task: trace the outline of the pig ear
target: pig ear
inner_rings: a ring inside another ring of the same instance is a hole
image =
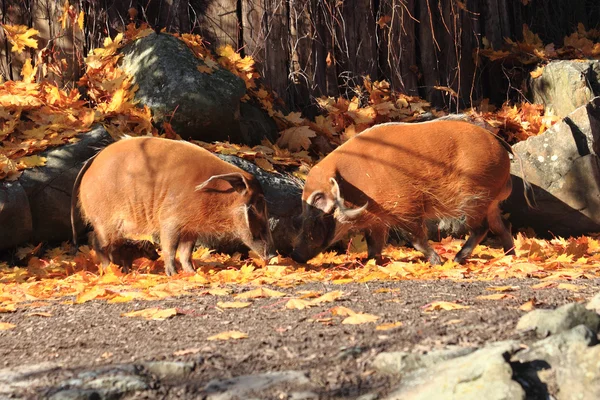
[[[344,204],[344,200],[341,195],[339,186],[337,182],[334,178],[330,178],[330,182],[332,186],[331,192],[335,200],[335,204],[337,208],[335,215],[337,219],[341,222],[348,222],[353,220],[357,218],[362,215],[368,206],[368,201],[362,206],[358,208],[346,208]]]
[[[328,198],[327,197],[324,192],[320,191],[314,191],[308,198],[305,203],[316,208],[322,211],[326,214],[331,213],[335,205],[334,201]]]
[[[247,181],[243,174],[239,173],[230,173],[228,174],[214,175],[200,185],[196,186],[195,190],[198,191],[205,189],[208,184],[212,181],[219,180],[224,180],[230,183],[233,188],[239,193],[242,193],[247,190],[249,186]]]

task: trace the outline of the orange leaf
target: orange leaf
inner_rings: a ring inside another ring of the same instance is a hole
[[[519,289],[519,286],[494,286],[486,288],[486,290],[502,292],[514,291]]]
[[[578,291],[584,288],[584,286],[582,286],[566,283],[561,283],[556,287],[559,289],[561,289],[573,291]]]
[[[557,286],[557,283],[555,282],[550,281],[546,281],[538,284],[532,285],[531,288],[532,289],[536,290],[540,289],[544,289],[551,288]]]
[[[37,316],[46,317],[50,317],[54,314],[47,312],[32,312],[25,315],[30,316]]]
[[[0,313],[6,313],[15,312],[16,310],[16,305],[14,304],[7,304],[3,306],[0,306]]]
[[[30,37],[39,34],[38,30],[22,25],[2,25],[6,33],[7,38],[13,46],[11,51],[21,53],[26,47],[30,47],[34,49],[37,49],[38,44],[36,39]]]
[[[341,306],[337,306],[335,307],[334,307],[330,310],[333,315],[346,316],[351,316],[357,313],[347,307]]]
[[[386,323],[378,325],[375,329],[378,330],[387,330],[394,329],[394,328],[402,326],[402,322],[389,322],[391,323]]]
[[[536,300],[537,299],[533,298],[528,301],[520,306],[519,309],[523,311],[530,311],[534,309],[535,308]]]
[[[311,142],[310,138],[315,137],[316,133],[308,126],[300,126],[298,127],[293,127],[282,131],[277,143],[278,147],[286,148],[293,152],[303,150],[301,149],[308,150],[310,147],[312,142]]]

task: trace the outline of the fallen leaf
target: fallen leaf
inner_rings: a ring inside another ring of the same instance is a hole
[[[351,315],[346,318],[342,321],[342,324],[360,324],[374,322],[378,319],[379,319],[379,316],[363,313],[357,313],[352,315]]]
[[[286,308],[291,309],[304,309],[309,307],[313,305],[311,301],[300,299],[293,298],[293,299],[288,300],[288,301],[285,305]]]
[[[455,303],[443,301],[436,301],[423,306],[422,308],[424,312],[430,312],[440,310],[453,310],[471,308],[468,306],[462,305]]]
[[[216,340],[222,340],[239,339],[243,339],[248,337],[249,336],[245,333],[238,331],[233,330],[231,331],[226,331],[209,337],[206,339],[211,341]]]
[[[7,304],[3,306],[0,305],[0,313],[8,313],[15,312],[16,310],[16,304]]]
[[[165,320],[180,313],[178,312],[177,308],[161,309],[158,307],[153,307],[151,308],[120,314],[123,316],[128,317],[140,317],[144,318],[148,320]]]
[[[231,292],[231,290],[230,289],[222,288],[212,288],[207,291],[207,293],[212,295],[219,296],[225,296],[230,294]]]
[[[0,322],[0,330],[7,330],[12,329],[16,327],[16,325],[10,323]]]
[[[285,293],[266,288],[260,288],[241,293],[233,297],[241,299],[258,298],[265,298],[278,297],[282,297],[286,295]]]
[[[332,302],[336,300],[342,296],[343,295],[343,291],[331,291],[311,300],[312,305],[313,304],[319,304],[325,302]]]
[[[398,327],[402,326],[402,322],[389,322],[391,323],[386,323],[378,325],[375,329],[378,330],[389,330]]]
[[[201,350],[201,348],[190,348],[186,349],[180,350],[173,352],[174,357],[175,356],[182,356],[186,355],[199,353]]]
[[[311,142],[310,138],[315,137],[316,133],[310,127],[306,126],[295,127],[289,128],[281,132],[277,144],[279,147],[286,148],[293,152],[302,150],[308,150],[312,142]]]
[[[521,287],[517,286],[494,286],[486,288],[486,290],[502,292],[514,291],[519,289]]]
[[[537,290],[541,289],[545,289],[554,287],[558,285],[556,282],[549,281],[545,281],[531,286],[531,289]]]
[[[520,306],[519,309],[523,311],[530,311],[534,309],[535,308],[536,300],[537,299],[533,298],[528,301]]]
[[[49,312],[32,312],[25,315],[30,316],[36,316],[47,317],[51,317],[53,314]]]
[[[573,291],[578,291],[584,288],[584,286],[582,286],[566,283],[561,283],[556,287],[559,289],[561,289]]]
[[[346,307],[342,306],[337,306],[335,307],[334,307],[330,310],[333,315],[346,316],[351,316],[355,314],[356,314],[356,312]]]
[[[218,302],[217,305],[220,308],[244,308],[249,306],[253,303],[247,302],[238,302],[232,301],[234,302]]]
[[[503,293],[495,293],[497,294],[485,295],[477,296],[476,299],[487,300],[494,300],[509,299],[513,299],[516,297],[514,296],[509,294]]]

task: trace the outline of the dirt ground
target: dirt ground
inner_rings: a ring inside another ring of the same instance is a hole
[[[577,292],[553,287],[534,290],[530,286],[540,283],[538,279],[511,280],[488,282],[416,281],[354,283],[341,285],[314,283],[282,289],[289,297],[254,300],[250,307],[238,309],[221,309],[215,304],[219,301],[234,301],[232,295],[252,288],[235,285],[233,294],[225,297],[195,295],[152,302],[143,301],[115,304],[99,301],[68,305],[55,302],[45,307],[20,309],[13,313],[0,314],[0,321],[16,324],[16,328],[0,332],[0,368],[49,361],[58,362],[74,370],[94,366],[155,360],[194,360],[197,366],[185,382],[173,382],[154,389],[152,393],[137,393],[134,398],[198,398],[199,391],[208,381],[262,372],[294,370],[306,371],[320,399],[354,398],[369,393],[383,395],[391,389],[396,379],[374,371],[371,362],[380,351],[425,351],[450,345],[477,346],[489,341],[509,339],[528,340],[513,330],[523,312],[517,308],[534,297],[538,308],[552,308],[570,302],[587,300],[600,290],[600,280],[577,280],[568,283],[581,286]],[[344,294],[339,301],[301,310],[285,309],[286,300],[302,290],[319,291],[343,290]],[[165,308],[177,307],[183,314],[159,321],[123,317],[122,313],[154,306]],[[340,324],[344,317],[330,314],[330,308],[340,306],[381,317],[376,322],[357,325]],[[486,288],[507,285],[517,286],[506,300],[480,300],[475,297],[496,293]],[[434,301],[456,302],[470,307],[458,310],[425,312],[423,307]],[[223,341],[207,341],[209,336],[228,330],[238,330],[249,334],[247,339]],[[375,326],[388,322],[401,322],[402,326],[389,330],[376,330]],[[287,398],[283,392],[263,394],[259,398]],[[34,312],[51,313],[51,316],[28,315]],[[188,355],[173,355],[180,350],[190,350]]]

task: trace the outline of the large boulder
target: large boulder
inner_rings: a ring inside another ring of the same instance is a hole
[[[541,235],[552,233],[553,235],[571,236],[600,231],[600,161],[598,156],[600,149],[600,97],[596,97],[592,101],[576,110],[542,134],[513,145],[515,156],[512,161],[511,170],[513,177],[513,193],[502,208],[510,213],[513,226],[531,226]],[[529,208],[525,203],[522,176],[523,172],[527,182],[532,185],[533,193],[529,192],[529,196],[535,200],[535,208]]]
[[[534,103],[545,105],[546,112],[550,112],[563,118],[579,107],[585,105],[594,97],[600,94],[600,60],[560,60],[551,62],[544,67],[541,75],[531,80],[530,87]]]
[[[185,139],[191,138],[206,141],[227,141],[252,145],[257,144],[265,137],[274,142],[277,130],[272,120],[257,107],[251,104],[241,105],[240,100],[246,92],[244,81],[226,69],[218,67],[211,73],[199,72],[198,67],[204,65],[181,40],[171,35],[152,33],[125,46],[122,51],[123,57],[121,64],[122,69],[133,77],[133,82],[139,86],[135,96],[140,103],[148,106],[152,111],[154,120],[159,123],[170,122],[177,133]]]
[[[32,231],[29,240],[35,243],[40,242],[56,242],[71,239],[71,232],[70,213],[71,193],[75,179],[84,162],[91,157],[100,149],[113,141],[111,137],[101,125],[88,132],[79,136],[80,140],[75,143],[44,151],[39,155],[47,159],[45,166],[25,170],[19,180],[27,196],[32,224]],[[76,224],[82,228],[79,217]],[[24,211],[22,215],[26,216],[28,212]]]
[[[32,217],[28,200],[27,195],[22,185],[18,182],[0,182],[0,250],[11,248],[29,240],[32,233]]]

